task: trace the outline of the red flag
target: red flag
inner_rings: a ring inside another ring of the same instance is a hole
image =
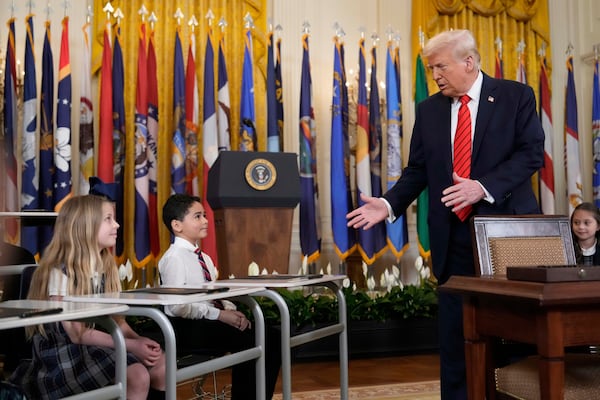
[[[186,151],[185,170],[186,176],[185,180],[186,184],[186,193],[197,196],[199,195],[198,174],[198,124],[199,120],[198,113],[198,88],[196,72],[195,53],[195,35],[193,31],[191,32],[189,45],[185,81],[185,114],[186,122],[185,141]]]

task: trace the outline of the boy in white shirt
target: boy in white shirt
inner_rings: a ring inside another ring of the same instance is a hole
[[[217,279],[218,272],[211,258],[199,250],[198,243],[208,235],[208,224],[205,211],[200,198],[184,194],[173,194],[163,206],[163,222],[174,237],[174,241],[159,261],[158,266],[162,285],[181,287],[187,285],[197,285]],[[171,321],[175,330],[178,347],[193,348],[196,352],[206,350],[207,354],[221,354],[243,350],[254,346],[254,334],[251,330],[251,325],[245,315],[237,310],[233,303],[225,301],[214,303],[206,302],[169,306],[164,309]],[[253,399],[255,395],[255,363],[253,360],[232,367],[232,399]],[[266,369],[266,387],[267,399],[271,399],[279,372],[280,364],[280,346],[277,334],[270,334],[267,328],[265,359]]]

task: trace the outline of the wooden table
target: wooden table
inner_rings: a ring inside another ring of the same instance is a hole
[[[440,286],[439,290],[463,296],[464,328],[468,392],[469,400],[477,399],[494,398],[494,367],[488,343],[490,337],[498,337],[521,342],[535,344],[540,357],[539,370],[540,393],[542,399],[564,399],[564,347],[600,343],[600,281],[589,281],[544,283],[508,280],[504,277],[474,277],[452,276],[446,284]]]

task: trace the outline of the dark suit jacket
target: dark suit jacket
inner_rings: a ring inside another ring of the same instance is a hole
[[[536,110],[536,103],[533,91],[530,87],[514,81],[494,79],[484,74],[473,142],[471,178],[479,181],[495,199],[495,203],[491,204],[483,200],[474,205],[474,214],[516,214],[539,213],[539,208],[532,189],[530,178],[543,164],[544,134]],[[417,108],[410,148],[408,164],[399,180],[384,196],[392,207],[395,215],[400,216],[425,187],[429,186],[429,210],[428,216],[433,272],[439,278],[444,271],[445,277],[452,273],[445,264],[450,236],[452,212],[441,201],[443,190],[452,185],[451,108],[452,99],[438,92],[420,103]]]

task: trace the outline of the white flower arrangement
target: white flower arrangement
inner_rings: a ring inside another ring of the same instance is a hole
[[[121,282],[122,289],[125,290],[135,288],[137,288],[138,284],[138,280],[135,281],[132,287],[131,282],[133,278],[133,267],[129,259],[125,264],[121,264],[118,268],[119,278]]]

